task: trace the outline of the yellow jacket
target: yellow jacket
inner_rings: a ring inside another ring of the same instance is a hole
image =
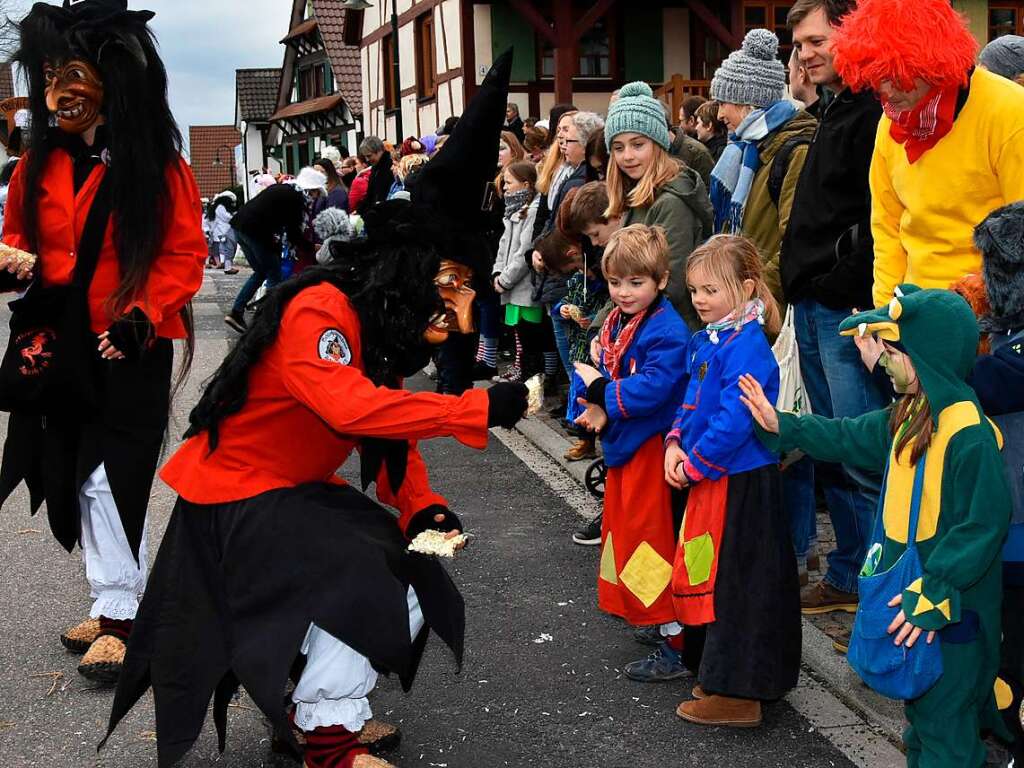
[[[875,252],[873,298],[876,306],[887,304],[899,283],[912,283],[923,288],[945,288],[965,274],[981,272],[981,255],[972,242],[973,229],[994,209],[1024,198],[1024,87],[979,68],[972,75],[969,96],[949,133],[911,165],[904,148],[890,137],[890,120],[883,116],[879,123],[870,172],[872,204],[871,221]]]

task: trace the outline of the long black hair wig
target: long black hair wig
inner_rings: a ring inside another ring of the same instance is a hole
[[[209,380],[196,407],[191,411],[186,438],[207,431],[211,450],[216,450],[222,419],[241,410],[247,401],[250,372],[277,338],[283,314],[289,301],[304,289],[328,281],[346,295],[359,318],[361,355],[366,375],[378,386],[399,387],[402,378],[414,374],[428,362],[432,348],[422,338],[432,318],[445,308],[434,282],[442,257],[424,234],[425,222],[419,222],[411,204],[397,199],[371,208],[365,218],[368,239],[332,243],[332,262],[328,266],[311,268],[268,291],[248,329]]]
[[[90,62],[101,75],[104,87],[104,101],[101,111],[108,136],[114,236],[122,281],[109,300],[115,318],[141,296],[164,237],[169,206],[167,172],[186,172],[180,167],[182,139],[168,103],[166,70],[158,54],[156,40],[146,23],[153,14],[110,9],[119,3],[93,0],[67,9],[39,2],[19,25],[20,47],[14,57],[27,79],[32,117],[30,150],[25,158],[25,223],[30,249],[38,253],[39,231],[38,191],[55,142],[45,95],[44,64],[56,64],[78,58]],[[188,332],[187,351],[178,382],[188,369],[195,346],[190,304],[181,311]]]

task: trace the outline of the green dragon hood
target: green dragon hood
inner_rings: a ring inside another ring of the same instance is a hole
[[[948,406],[965,400],[976,401],[975,393],[965,381],[975,361],[979,338],[977,321],[968,303],[959,295],[948,290],[922,289],[912,284],[902,284],[896,290],[896,295],[887,306],[850,316],[840,324],[840,331],[843,335],[876,334],[880,339],[897,344],[908,354],[916,370],[923,390],[929,402],[934,420]]]

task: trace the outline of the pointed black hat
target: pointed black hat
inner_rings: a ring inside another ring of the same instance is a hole
[[[417,175],[410,195],[419,217],[429,216],[433,221],[435,231],[442,236],[442,256],[475,266],[485,256],[476,252],[481,248],[489,250],[483,235],[489,224],[489,213],[483,209],[485,197],[496,172],[496,156],[507,105],[512,59],[511,47],[496,60],[479,88],[464,110],[453,131],[442,147]]]
[[[145,66],[147,59],[136,37],[146,34],[146,25],[156,14],[150,10],[130,11],[127,0],[64,0],[61,6],[37,1],[18,27],[21,33],[21,48],[15,58],[28,67],[48,57],[61,55],[82,56],[97,64],[105,45],[115,42],[126,48]]]

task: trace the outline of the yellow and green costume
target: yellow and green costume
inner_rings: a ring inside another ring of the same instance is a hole
[[[910,768],[978,768],[984,764],[985,750],[979,734],[983,727],[1003,733],[993,689],[1000,659],[1001,551],[1011,517],[1011,501],[999,451],[1001,436],[984,415],[974,392],[964,381],[974,361],[978,338],[977,324],[967,302],[951,292],[902,285],[890,305],[846,319],[840,327],[843,334],[870,333],[900,345],[911,358],[931,410],[934,432],[926,454],[925,479],[916,539],[925,574],[902,593],[902,608],[910,623],[925,630],[935,630],[942,649],[943,673],[936,685],[919,698],[905,703],[909,725],[904,736]],[[880,572],[891,567],[906,549],[910,500],[914,474],[908,451],[896,456],[888,409],[842,420],[780,413],[780,434],[757,433],[767,446],[782,452],[799,448],[818,460],[844,463],[880,473],[888,467],[882,507],[884,535],[882,551],[870,565]]]

